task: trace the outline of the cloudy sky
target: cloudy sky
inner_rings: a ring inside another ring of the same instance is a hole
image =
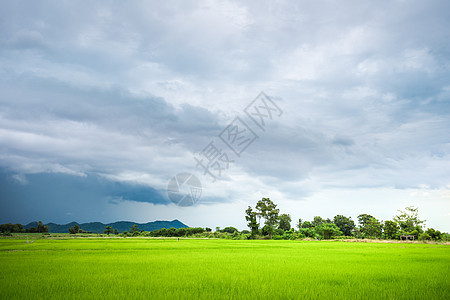
[[[1,1],[0,11],[0,222],[27,223],[36,220],[55,223],[126,220],[140,222],[178,219],[191,226],[245,228],[244,209],[264,197],[269,197],[294,219],[311,220],[316,214],[326,218],[342,213],[355,219],[359,213],[369,213],[382,220],[391,219],[399,210],[411,205],[417,206],[428,227],[450,232],[450,2],[441,1],[195,1],[104,1],[93,3],[77,1]],[[169,200],[167,190],[170,179],[181,173],[191,173],[201,181],[202,196],[193,207],[177,206]],[[209,170],[216,180],[197,163],[196,158],[205,162],[214,155]],[[245,114],[256,106],[265,117]],[[261,106],[260,91],[271,97]],[[241,149],[233,152],[233,144]]]

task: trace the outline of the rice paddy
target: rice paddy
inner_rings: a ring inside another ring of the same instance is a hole
[[[295,299],[301,298],[366,299],[370,298],[393,299],[445,299],[450,294],[450,249],[448,245],[438,244],[374,243],[357,243],[330,241],[220,240],[182,239],[165,239],[123,238],[112,239],[92,238],[71,239],[40,239],[28,244],[25,239],[0,239],[0,297],[6,299],[42,298],[51,299],[79,299],[92,298],[115,299],[235,299],[268,299],[272,298]]]

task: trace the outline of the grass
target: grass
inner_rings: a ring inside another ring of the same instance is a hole
[[[369,243],[354,243],[323,241],[270,241],[194,240],[183,239],[178,242],[174,239],[104,239],[84,238],[78,239],[40,239],[28,244],[25,239],[0,239],[0,298],[12,299],[35,298],[82,299],[91,298],[116,299],[120,298],[179,299],[225,299],[242,298],[251,299],[338,298],[366,299],[370,298],[395,299],[444,299],[449,295],[450,249],[447,245]]]

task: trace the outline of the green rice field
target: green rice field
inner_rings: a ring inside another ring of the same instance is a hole
[[[450,299],[450,246],[441,244],[379,243],[366,243],[327,241],[222,240],[182,239],[106,238],[78,238],[74,239],[39,239],[27,244],[25,239],[0,239],[0,299],[7,299],[161,299],[296,299],[300,298],[345,299]]]

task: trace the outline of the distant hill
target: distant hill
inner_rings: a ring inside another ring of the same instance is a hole
[[[49,233],[68,233],[70,228],[77,224],[82,230],[95,233],[103,233],[106,226],[110,226],[114,229],[118,229],[121,234],[124,231],[129,231],[132,225],[137,224],[139,229],[146,231],[150,231],[157,230],[163,228],[186,228],[190,226],[188,226],[178,220],[171,221],[157,221],[145,223],[138,223],[134,222],[122,221],[112,223],[104,224],[100,222],[81,223],[73,222],[67,224],[61,225],[53,223],[43,224],[49,227]],[[37,227],[38,222],[32,222],[24,226],[25,230],[32,227]]]

